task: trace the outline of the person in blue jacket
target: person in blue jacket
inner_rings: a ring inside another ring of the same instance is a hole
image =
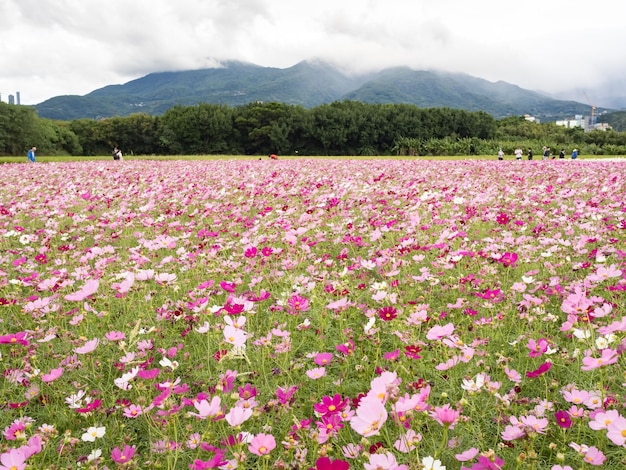
[[[577,159],[578,155],[578,149],[576,148],[572,151],[571,158],[572,159]]]
[[[28,150],[27,157],[29,162],[36,162],[36,158],[35,151],[36,153],[36,148],[34,145],[32,148]]]

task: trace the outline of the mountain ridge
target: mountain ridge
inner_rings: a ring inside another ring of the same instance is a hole
[[[590,106],[571,100],[561,100],[502,81],[492,82],[465,74],[427,70],[414,70],[408,67],[394,67],[367,74],[351,76],[343,73],[331,65],[317,61],[303,61],[285,69],[266,67],[240,61],[229,61],[216,68],[152,73],[123,84],[108,85],[82,96],[72,95],[53,97],[35,106],[41,117],[60,120],[87,118],[95,119],[128,115],[141,112],[158,116],[176,105],[189,106],[204,103],[238,106],[258,101],[267,102],[275,101],[310,108],[335,101],[351,100],[374,104],[393,103],[413,104],[425,108],[446,107],[471,111],[484,111],[497,118],[529,114],[544,120],[554,120],[577,114],[589,114]]]

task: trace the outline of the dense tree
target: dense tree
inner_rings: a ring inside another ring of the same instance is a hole
[[[367,104],[356,101],[339,101],[310,108],[273,102],[255,102],[233,108],[223,105],[201,103],[193,106],[175,106],[160,116],[137,114],[100,120],[80,119],[69,122],[53,121],[39,118],[33,108],[0,103],[0,154],[21,155],[32,145],[37,145],[40,155],[109,155],[114,146],[121,147],[126,155],[175,154],[233,154],[266,155],[273,153],[284,155],[473,155],[496,154],[500,147],[510,156],[516,147],[533,148],[538,155],[544,144],[554,150],[579,148],[582,154],[626,154],[626,133],[613,131],[584,132],[582,128],[564,128],[552,123],[531,122],[522,117],[508,117],[498,121],[485,112],[476,112],[447,108],[426,109],[407,104]]]
[[[43,129],[38,127],[37,116],[33,108],[22,106],[10,105],[0,101],[0,153],[8,155],[25,155],[28,149],[34,145],[38,146],[41,152],[49,152],[52,148],[42,140]]]

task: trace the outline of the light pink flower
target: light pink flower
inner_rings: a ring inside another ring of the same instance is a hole
[[[69,294],[65,296],[65,300],[72,301],[82,301],[91,295],[95,294],[99,287],[99,281],[96,279],[91,279],[86,281],[83,287],[78,291],[73,294]]]
[[[0,470],[24,470],[26,467],[26,458],[23,451],[20,449],[11,449],[6,452],[1,454],[0,455]]]
[[[592,357],[591,354],[585,356],[582,361],[583,364],[581,368],[583,371],[587,371],[595,369],[604,366],[616,363],[619,357],[617,351],[609,348],[604,348],[601,353],[601,357],[597,358]]]
[[[142,407],[139,405],[132,404],[125,408],[124,409],[123,414],[125,417],[133,419],[138,417],[139,416],[144,413],[143,412]]]
[[[453,429],[460,415],[459,411],[452,408],[449,404],[445,404],[444,406],[440,407],[438,406],[429,412],[430,417],[437,421],[440,425],[448,427],[451,429]]]
[[[199,413],[195,413],[191,412],[189,414],[197,417],[201,419],[205,419],[210,417],[214,417],[222,413],[221,406],[221,400],[219,396],[214,396],[210,402],[205,399],[198,401],[194,401],[194,406]]]
[[[225,419],[230,426],[234,427],[239,426],[244,422],[251,417],[253,413],[253,409],[249,407],[235,406],[229,410],[229,412],[225,415]]]
[[[462,462],[469,461],[475,458],[478,453],[479,453],[479,449],[475,448],[471,448],[459,454],[456,454],[455,457],[458,461]]]
[[[316,380],[326,375],[326,369],[323,367],[317,367],[319,368],[314,368],[306,371],[306,375],[312,380]]]
[[[86,342],[83,346],[78,347],[74,349],[74,352],[78,354],[87,354],[95,350],[99,343],[99,338],[95,338],[91,340]]]
[[[252,439],[247,449],[252,453],[256,455],[261,456],[269,454],[276,446],[276,442],[274,436],[269,434],[259,433]]]
[[[622,446],[626,446],[626,418],[619,416],[617,418],[611,421],[607,428],[607,436],[615,445]]]
[[[396,460],[395,456],[389,452],[382,454],[370,454],[369,462],[364,463],[364,470],[406,470],[406,465],[399,465]]]
[[[51,370],[50,372],[46,374],[42,374],[41,378],[43,382],[48,383],[52,382],[58,379],[63,373],[63,369],[64,368],[60,367],[59,368]]]
[[[239,348],[245,345],[249,335],[244,331],[240,329],[230,325],[226,325],[224,328],[223,333],[225,341],[230,344],[237,348]]]
[[[428,331],[426,336],[428,340],[440,340],[451,335],[455,328],[452,323],[448,323],[447,325],[441,326],[438,325],[434,326]]]
[[[110,331],[105,334],[105,338],[109,340],[110,341],[120,341],[125,340],[126,336],[123,332],[117,331]]]
[[[590,428],[594,430],[598,430],[607,429],[610,424],[621,416],[617,410],[608,410],[606,411],[600,411],[592,415],[592,419],[588,423]]]
[[[375,396],[370,395],[366,395],[360,402],[356,410],[355,416],[350,420],[350,424],[353,430],[364,437],[378,435],[382,426],[387,420],[388,414],[383,403]]]

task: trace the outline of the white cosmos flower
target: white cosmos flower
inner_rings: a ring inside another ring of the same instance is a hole
[[[106,432],[106,428],[103,426],[99,427],[93,426],[87,429],[85,433],[81,437],[81,439],[86,442],[95,442],[96,439],[104,436]]]

